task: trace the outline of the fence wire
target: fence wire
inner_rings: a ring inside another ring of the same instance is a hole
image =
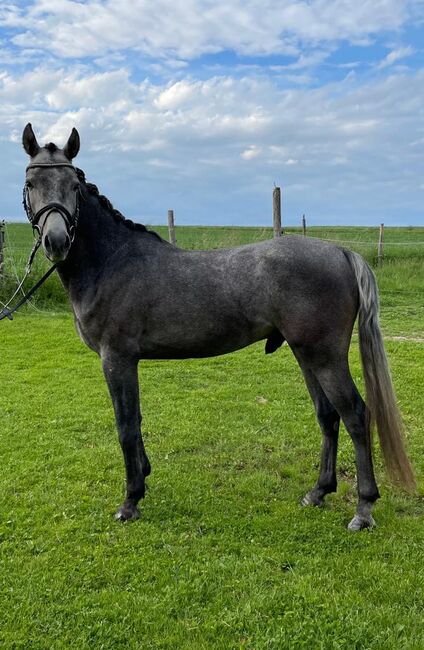
[[[0,271],[0,288],[2,279],[7,275],[11,276],[18,285],[20,281],[18,267],[25,262],[30,246],[12,244],[7,221],[1,224],[5,234],[2,252],[3,254],[3,267]],[[330,242],[336,244],[357,247],[366,247],[370,249],[375,249],[376,257],[378,252],[378,241],[366,241],[358,239],[347,239],[329,238],[322,236],[306,233],[306,237],[312,239],[317,239]],[[392,241],[384,239],[383,244],[385,252],[389,248],[394,247],[409,248],[423,247],[423,261],[424,259],[424,241]],[[380,293],[393,294],[420,295],[424,295],[424,291],[414,290],[380,289]],[[42,311],[36,305],[33,298],[29,302],[29,307],[38,312]],[[292,232],[286,232],[284,236],[297,235],[302,234],[302,231],[294,233]],[[268,230],[272,236],[272,229],[265,228],[262,230],[268,233]],[[24,289],[20,288],[23,295],[25,293]],[[383,260],[387,257],[383,254]],[[3,304],[0,299],[0,304]]]

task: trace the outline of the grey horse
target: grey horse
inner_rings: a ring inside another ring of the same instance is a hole
[[[23,131],[23,146],[30,158],[24,191],[27,213],[41,236],[46,257],[58,264],[58,273],[69,296],[79,337],[100,356],[113,405],[126,471],[126,497],[115,517],[124,521],[139,518],[138,502],[145,494],[145,480],[151,471],[141,434],[141,417],[137,367],[140,359],[179,359],[222,355],[265,339],[265,353],[273,353],[285,340],[298,361],[313,402],[323,438],[319,478],[303,499],[302,504],[321,506],[326,495],[337,490],[336,461],[340,418],[353,440],[357,469],[358,507],[348,529],[357,530],[373,526],[372,507],[379,496],[373,469],[370,429],[375,420],[386,465],[393,481],[410,490],[415,488],[414,475],[404,447],[401,420],[397,408],[378,320],[378,293],[373,272],[359,255],[324,241],[291,236],[223,250],[189,251],[170,245],[157,234],[124,218],[71,161],[79,152],[80,138],[74,128],[63,150],[52,143],[40,147],[29,123]],[[358,391],[349,372],[348,353],[354,322],[359,317],[359,342],[366,388],[367,407]]]

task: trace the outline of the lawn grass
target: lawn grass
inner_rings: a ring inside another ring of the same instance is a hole
[[[423,344],[406,340],[386,341],[394,381],[408,436],[408,445],[421,486],[418,496],[407,496],[388,486],[377,450],[376,467],[382,498],[375,507],[378,529],[353,535],[345,529],[355,509],[355,473],[352,445],[344,429],[341,434],[339,458],[339,489],[323,510],[301,508],[298,501],[316,480],[321,440],[310,400],[294,358],[287,347],[265,357],[262,343],[226,356],[202,360],[144,362],[140,364],[144,435],[153,470],[140,522],[119,525],[112,517],[124,494],[124,471],[109,398],[98,358],[77,339],[69,313],[26,313],[0,324],[0,458],[0,649],[111,648],[189,650],[338,649],[421,650],[424,646],[424,525]],[[382,302],[382,323],[385,334],[423,337],[422,262],[413,256],[409,261],[393,260],[378,271]],[[356,340],[351,349],[351,371],[360,389],[363,385]],[[209,245],[228,244],[236,229],[229,229],[228,239],[214,229],[209,232]],[[192,236],[192,248],[205,246],[200,229]]]
[[[77,340],[69,315],[47,316],[24,316],[3,327],[0,369],[2,428],[0,439],[2,466],[0,498],[1,648],[250,648],[412,648],[423,648],[424,554],[424,496],[408,497],[388,488],[377,454],[377,470],[383,497],[374,510],[379,527],[370,533],[350,534],[345,527],[355,508],[353,449],[346,433],[341,434],[338,494],[330,497],[325,510],[301,509],[299,499],[313,483],[317,473],[320,437],[301,375],[288,348],[266,358],[261,344],[222,358],[176,362],[142,362],[140,372],[144,417],[144,434],[153,467],[141,520],[131,525],[118,524],[111,517],[124,492],[123,468],[110,404],[98,359]],[[424,468],[424,441],[422,435],[422,370],[424,346],[410,342],[388,342],[392,368],[408,434],[409,448],[422,482]],[[352,351],[353,376],[361,383],[356,345]]]

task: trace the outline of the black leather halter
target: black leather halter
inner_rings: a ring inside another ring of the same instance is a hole
[[[72,215],[66,207],[56,202],[52,202],[44,206],[34,214],[29,199],[29,189],[26,182],[23,189],[23,203],[24,209],[31,224],[33,229],[37,231],[41,237],[41,232],[38,224],[40,219],[43,214],[47,213],[46,220],[51,212],[58,212],[64,220],[72,243],[74,239],[79,217],[79,201],[80,193],[77,194],[75,211]],[[47,163],[30,163],[26,169],[26,173],[29,169],[38,168],[48,168],[65,167],[73,169],[76,173],[75,167],[69,163],[63,162]]]

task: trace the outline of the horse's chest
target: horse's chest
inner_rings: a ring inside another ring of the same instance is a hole
[[[76,330],[80,338],[84,344],[86,344],[89,348],[98,353],[99,351],[99,344],[98,339],[90,326],[85,323],[83,319],[79,318],[74,310],[75,324]]]

